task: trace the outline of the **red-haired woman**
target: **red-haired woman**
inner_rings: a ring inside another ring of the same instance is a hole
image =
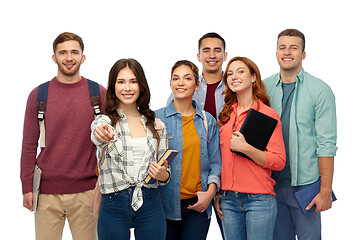
[[[250,59],[243,57],[235,57],[229,61],[222,80],[226,86],[225,95],[225,103],[223,111],[219,114],[219,122],[221,126],[220,135],[220,141],[222,158],[221,193],[217,196],[215,205],[222,219],[223,228],[226,239],[272,239],[277,210],[274,189],[275,182],[271,177],[272,170],[280,171],[284,166],[286,159],[281,125],[279,116],[270,106],[270,102],[265,90],[265,86],[261,79],[258,67]],[[239,131],[248,113],[251,108],[279,120],[264,152],[259,150],[247,143],[244,137]],[[231,150],[246,154],[251,160],[232,152]]]

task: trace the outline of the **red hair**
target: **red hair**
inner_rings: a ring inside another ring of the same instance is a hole
[[[251,75],[255,75],[256,77],[255,83],[252,86],[252,92],[253,100],[256,102],[262,101],[265,105],[270,106],[270,101],[269,97],[266,92],[266,88],[265,85],[261,79],[260,71],[255,63],[249,59],[245,57],[234,57],[228,63],[222,80],[226,87],[225,91],[221,94],[225,95],[224,99],[225,103],[222,111],[219,115],[219,124],[224,125],[229,120],[232,109],[232,105],[236,103],[237,101],[236,93],[231,91],[228,85],[227,80],[229,67],[233,61],[240,61],[244,63],[249,69]]]

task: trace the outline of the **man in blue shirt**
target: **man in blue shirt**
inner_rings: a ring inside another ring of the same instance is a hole
[[[302,63],[306,56],[305,47],[305,38],[302,32],[295,29],[287,29],[278,34],[277,51],[276,55],[280,68],[280,72],[264,80],[267,86],[267,92],[271,98],[271,105],[281,117],[287,161],[285,168],[280,172],[273,172],[273,177],[276,181],[275,192],[277,194],[278,212],[273,239],[295,240],[296,235],[299,240],[308,239],[321,239],[321,223],[320,212],[330,209],[332,205],[332,183],[334,167],[334,158],[337,149],[336,144],[337,133],[336,126],[336,118],[335,97],[329,86],[321,80],[304,71]],[[304,215],[301,210],[294,196],[295,192],[320,179],[321,183],[320,191],[308,206],[307,210],[316,205],[315,211]]]

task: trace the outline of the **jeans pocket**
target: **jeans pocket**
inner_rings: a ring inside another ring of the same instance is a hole
[[[158,188],[144,188],[142,189],[143,197],[144,197],[148,199],[160,198],[160,192]]]
[[[115,200],[116,196],[116,194],[115,193],[111,193],[109,194],[102,194],[101,203],[107,204],[105,203],[111,203]]]

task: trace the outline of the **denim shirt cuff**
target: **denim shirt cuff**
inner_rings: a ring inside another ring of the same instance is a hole
[[[208,179],[208,185],[212,183],[214,183],[216,186],[216,191],[219,191],[220,189],[220,178],[217,176],[209,176]]]

